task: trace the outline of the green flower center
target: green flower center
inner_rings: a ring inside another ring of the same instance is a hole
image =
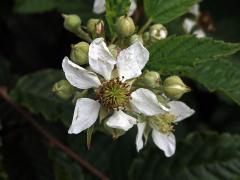
[[[120,78],[115,78],[108,81],[103,82],[101,86],[97,89],[97,94],[96,92],[97,99],[102,105],[109,109],[119,109],[120,107],[124,108],[128,104],[130,97],[130,85],[126,84],[128,83],[122,82],[118,79]]]
[[[150,122],[150,123],[153,127],[154,128],[165,134],[168,134],[174,131],[174,120],[177,118],[173,115],[168,113],[167,113],[160,115],[151,117]]]

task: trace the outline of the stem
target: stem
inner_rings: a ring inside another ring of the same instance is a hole
[[[27,121],[43,136],[49,141],[49,144],[61,150],[62,151],[71,158],[77,162],[84,168],[93,174],[97,177],[102,180],[109,180],[109,178],[102,173],[91,164],[87,161],[85,160],[76,153],[69,148],[61,142],[55,137],[50,133],[43,127],[39,124],[36,122],[40,122],[39,121],[35,119],[27,112],[19,106],[12,101],[7,93],[7,88],[5,87],[0,86],[0,97],[8,104],[12,107],[20,114],[24,117],[26,121]]]
[[[151,18],[149,19],[148,20],[142,27],[139,31],[138,34],[143,34],[145,30],[149,27],[152,22],[152,19]]]

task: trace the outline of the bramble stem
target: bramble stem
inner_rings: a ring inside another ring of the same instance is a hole
[[[149,19],[148,20],[142,27],[139,31],[138,34],[143,34],[145,30],[149,27],[152,22],[152,19],[151,18]]]
[[[26,121],[27,121],[43,136],[49,141],[49,144],[59,149],[65,153],[68,156],[77,162],[84,168],[97,177],[102,180],[109,180],[109,178],[97,169],[91,164],[87,161],[85,160],[76,153],[69,148],[60,141],[45,129],[44,127],[37,123],[38,121],[32,117],[29,113],[19,106],[12,101],[9,96],[7,92],[7,88],[4,86],[0,86],[0,97],[8,104],[12,107],[20,114],[24,117]]]

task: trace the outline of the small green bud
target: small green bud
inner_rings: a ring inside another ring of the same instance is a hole
[[[100,19],[89,19],[87,23],[87,31],[90,33],[94,36],[98,37],[104,34],[104,22]]]
[[[70,55],[71,60],[75,62],[75,63],[80,65],[84,65],[88,63],[88,58],[89,44],[85,42],[80,42],[76,44],[71,46],[72,47]]]
[[[73,94],[75,92],[75,88],[66,80],[61,80],[57,82],[56,82],[53,87],[52,90],[53,92],[61,98],[65,100],[69,99]]]
[[[139,42],[143,44],[143,40],[141,36],[136,34],[132,35],[129,39],[129,44],[131,45],[137,42]]]
[[[143,39],[144,44],[148,42],[150,39],[150,32],[145,32],[143,35],[142,39]]]
[[[146,70],[143,74],[143,75],[138,78],[135,83],[135,86],[140,87],[142,87],[155,88],[160,86],[160,77],[159,73],[158,73],[154,71],[150,71]]]
[[[115,59],[120,51],[120,48],[114,44],[110,44],[108,47],[108,48],[110,52],[113,56]]]
[[[132,35],[135,31],[135,26],[133,21],[131,17],[127,16],[122,16],[118,18],[116,24],[116,31],[119,36],[124,37],[128,37]]]
[[[156,41],[164,39],[166,38],[168,33],[166,28],[161,24],[156,24],[151,26],[149,31],[151,40],[153,42],[158,42]]]
[[[77,15],[73,14],[69,14],[69,15],[64,14],[62,15],[64,19],[64,25],[65,29],[66,29],[71,32],[75,32],[81,25],[81,18]]]
[[[145,83],[146,81],[147,86],[154,88],[158,86],[159,86],[160,78],[160,76],[158,72],[152,71],[146,71],[143,76]]]
[[[183,94],[190,91],[191,89],[184,84],[180,77],[176,76],[171,76],[165,79],[163,84],[164,90],[164,92],[169,98],[174,99],[176,100],[181,98]]]

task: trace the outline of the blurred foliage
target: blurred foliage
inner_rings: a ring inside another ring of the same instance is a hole
[[[45,119],[53,122],[59,120],[60,120],[68,127],[70,124],[69,119],[70,121],[74,108],[71,102],[64,101],[56,96],[52,91],[52,87],[54,83],[62,79],[63,79],[63,73],[59,71],[49,69],[51,70],[45,70],[29,75],[23,76],[18,82],[15,88],[11,93],[11,96],[14,101],[19,103],[28,108],[31,112],[36,113],[41,113]]]
[[[151,179],[158,179],[171,180],[178,179],[191,180],[195,179],[202,180],[215,180],[222,179],[220,180],[229,179],[227,180],[239,179],[240,175],[239,166],[240,162],[239,155],[239,144],[234,142],[239,142],[240,136],[236,135],[224,134],[220,135],[215,133],[208,134],[204,133],[192,134],[188,136],[182,141],[178,143],[178,148],[175,156],[167,159],[159,155],[155,148],[150,149],[150,150],[143,153],[137,158],[134,161],[130,171],[130,179],[136,179],[140,180]]]
[[[51,93],[52,84],[63,77],[61,71],[47,68],[61,68],[61,59],[70,52],[70,44],[79,42],[78,38],[65,31],[62,25],[63,21],[60,13],[78,13],[84,21],[91,17],[97,17],[92,13],[93,1],[75,0],[1,0],[0,5],[0,85],[5,85],[13,90],[11,95],[15,101],[25,107],[45,127],[82,157],[87,160],[114,180],[131,179],[156,179],[169,180],[174,179],[195,180],[236,180],[240,178],[239,135],[240,129],[239,114],[240,94],[239,53],[231,57],[225,57],[238,52],[239,44],[226,43],[214,40],[210,38],[199,40],[190,36],[173,36],[155,45],[151,50],[151,61],[148,65],[149,68],[162,71],[163,73],[180,74],[186,76],[189,86],[193,87],[193,93],[183,99],[197,111],[196,115],[178,126],[176,130],[178,143],[176,154],[171,158],[167,158],[151,143],[139,153],[136,152],[135,143],[136,129],[133,129],[115,141],[105,134],[97,132],[93,134],[91,147],[89,151],[86,146],[86,133],[74,136],[67,136],[67,128],[70,122],[73,109],[71,102],[64,102]],[[2,126],[0,132],[3,146],[0,147],[0,180],[70,180],[75,179],[84,180],[97,179],[95,177],[61,152],[52,147],[28,124],[9,106],[0,99],[0,118]],[[238,1],[234,0],[227,1],[221,0],[204,0],[200,9],[204,12],[210,12],[216,31],[207,33],[212,38],[236,43],[240,41],[240,16]],[[184,14],[195,1],[191,0],[160,0],[143,0],[147,16],[160,23],[167,23],[171,33],[181,35],[182,31],[180,26],[181,18],[175,19],[177,17]],[[115,18],[123,11],[116,4],[123,1],[108,2],[110,10],[107,15],[108,23],[113,27]],[[229,134],[206,133],[210,131],[227,132]],[[129,6],[129,1],[124,1],[124,7]],[[210,92],[217,91],[217,94],[208,93],[207,88]],[[235,103],[222,94],[228,95]],[[164,6],[157,2],[165,2]],[[142,0],[137,2],[142,5]]]

